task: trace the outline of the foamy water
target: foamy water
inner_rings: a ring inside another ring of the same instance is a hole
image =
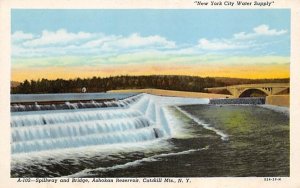
[[[211,126],[198,118],[194,116],[177,106],[175,108],[182,113],[191,119],[199,125],[204,127],[206,129],[213,131],[218,135],[220,136],[223,141],[228,140],[228,135],[222,131]]]
[[[11,149],[13,154],[37,152],[52,150],[85,147],[100,145],[118,144],[125,143],[137,143],[167,137],[171,137],[175,134],[166,116],[170,116],[170,112],[166,108],[166,106],[184,104],[200,104],[207,103],[207,100],[172,97],[162,97],[143,94],[127,100],[128,108],[96,108],[85,110],[73,110],[42,111],[38,111],[12,114],[11,124],[12,128],[12,140]]]

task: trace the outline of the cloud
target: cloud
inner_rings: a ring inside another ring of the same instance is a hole
[[[253,27],[253,32],[251,33],[242,32],[234,34],[234,38],[239,40],[255,38],[255,37],[264,36],[277,36],[282,35],[288,32],[286,31],[288,30],[282,30],[270,29],[268,25],[262,24],[264,25],[260,25],[254,28]]]
[[[69,32],[64,29],[61,29],[54,32],[46,30],[43,31],[41,36],[33,40],[28,41],[24,43],[24,46],[29,47],[35,47],[51,45],[57,45],[66,44],[72,42],[77,42],[84,39],[88,39],[92,37],[93,35],[90,33],[83,32],[73,33]]]
[[[132,50],[141,49],[145,50],[146,49],[150,50],[151,49],[169,49],[176,48],[176,44],[174,41],[170,41],[165,38],[158,35],[142,36],[139,34],[135,33],[128,36],[116,36],[114,35],[102,36],[94,40],[89,41],[81,46],[81,47],[86,48],[97,48],[98,51],[112,52]]]
[[[253,30],[254,30],[256,34],[261,35],[268,35],[273,36],[285,34],[288,31],[286,30],[282,30],[276,31],[278,30],[272,29],[270,30],[268,25],[261,25],[259,26],[254,28]]]
[[[244,44],[235,43],[235,42],[229,40],[221,39],[217,40],[219,39],[211,40],[211,41],[204,38],[203,38],[198,41],[198,47],[205,50],[211,50],[215,51],[222,50],[229,50],[236,49],[247,48],[248,46]]]
[[[253,28],[253,32],[248,33],[242,32],[234,34],[228,38],[215,38],[213,39],[201,38],[197,41],[189,43],[177,43],[163,36],[157,35],[148,35],[144,36],[138,33],[134,33],[127,35],[117,35],[100,33],[82,32],[70,32],[65,29],[61,29],[54,31],[45,30],[38,34],[27,33],[22,31],[17,31],[12,34],[12,58],[29,57],[41,57],[64,56],[95,56],[102,55],[113,56],[121,54],[133,54],[137,52],[147,52],[152,53],[158,51],[167,55],[198,55],[208,53],[217,54],[228,53],[229,50],[231,54],[262,54],[267,53],[271,50],[273,51],[281,45],[283,40],[281,40],[280,44],[274,45],[269,50],[268,47],[272,45],[269,37],[265,37],[266,36],[277,36],[282,35],[288,31],[286,30],[281,30],[271,29],[266,25],[261,25]],[[259,40],[253,40],[258,36],[263,36],[265,36]]]
[[[231,50],[246,49],[255,50],[260,49],[263,47],[265,48],[270,45],[270,42],[266,37],[283,35],[283,34],[287,33],[287,30],[283,30],[270,29],[268,25],[263,24],[253,28],[253,32],[250,33],[242,32],[234,34],[231,38],[225,38],[214,39],[210,40],[203,38],[198,41],[198,45],[197,47],[204,50],[213,51],[222,51]],[[266,38],[261,38],[261,40],[257,41],[258,40],[253,40],[257,37],[264,37]],[[244,40],[247,39],[249,40]]]
[[[18,42],[30,39],[33,39],[34,35],[33,37],[33,34],[29,33],[25,33],[22,31],[17,31],[13,33],[11,37],[12,37],[12,41],[14,42]]]
[[[175,48],[176,46],[175,42],[171,41],[168,41],[166,38],[156,35],[151,36],[143,37],[136,33],[133,34],[127,37],[121,38],[115,41],[110,44],[112,46],[124,48],[133,48],[149,46],[153,46],[167,48]]]
[[[75,32],[69,32],[63,28],[56,31],[50,31],[46,30],[42,31],[41,35],[35,35],[18,31],[12,34],[12,53],[13,57],[35,57],[62,55],[95,55],[101,53],[122,53],[141,50],[151,50],[155,49],[164,50],[176,48],[176,43],[158,35],[141,36],[140,34],[134,33],[128,36],[116,35],[108,35],[101,33]]]
[[[109,36],[101,35],[94,39],[86,42],[87,43],[82,44],[81,47],[86,48],[94,48],[101,47],[106,43],[110,43],[108,42],[114,41],[120,38],[120,36],[115,36],[113,35]]]

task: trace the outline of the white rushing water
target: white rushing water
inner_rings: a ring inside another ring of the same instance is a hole
[[[173,97],[169,97],[155,96],[147,94],[141,94],[119,102],[125,105],[118,105],[118,107],[65,110],[32,111],[28,112],[18,112],[12,113],[11,120],[11,125],[12,129],[11,134],[12,139],[11,148],[12,156],[24,154],[28,155],[39,152],[69,151],[70,149],[85,148],[96,146],[101,146],[129,144],[136,145],[159,139],[164,139],[169,138],[175,135],[176,131],[172,115],[166,107],[175,105],[196,104],[207,104],[209,99],[200,99]]]
[[[176,109],[194,121],[201,126],[202,126],[206,129],[213,131],[218,135],[222,138],[221,139],[225,141],[228,140],[228,135],[223,132],[222,131],[210,126],[210,125],[201,120],[185,111],[186,110],[182,110],[180,107],[176,106]]]

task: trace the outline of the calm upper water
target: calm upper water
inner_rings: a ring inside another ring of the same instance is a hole
[[[45,101],[59,101],[78,100],[91,100],[110,99],[121,99],[136,95],[138,93],[106,93],[102,92],[104,93],[70,93],[50,94],[11,94],[11,102],[17,103],[18,102],[26,102]]]
[[[207,100],[201,100],[144,96],[138,103],[134,104],[132,108],[104,110],[97,109],[79,110],[73,115],[63,110],[54,115],[45,113],[33,112],[26,115],[13,115],[12,126],[12,152],[11,177],[59,177],[63,176],[76,177],[209,177],[264,176],[289,176],[289,116],[257,106],[221,106],[207,105]],[[182,106],[177,107],[169,106],[173,103]]]

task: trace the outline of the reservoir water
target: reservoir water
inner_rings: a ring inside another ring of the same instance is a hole
[[[155,96],[146,94],[138,94],[118,101],[111,105],[107,103],[104,108],[96,105],[92,108],[77,108],[76,105],[69,109],[12,112],[11,119],[11,177],[18,177],[166,177],[213,177],[236,176],[289,176],[289,119],[287,115],[257,106],[247,105],[249,106],[230,105],[224,106],[208,105],[208,99],[199,99]]]

